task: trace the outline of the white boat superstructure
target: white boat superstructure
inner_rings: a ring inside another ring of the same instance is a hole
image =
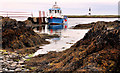
[[[56,1],[54,6],[53,4],[53,7],[49,9],[49,13],[48,17],[52,17],[61,18],[65,18],[61,15],[62,13],[61,9],[57,4],[57,3]]]

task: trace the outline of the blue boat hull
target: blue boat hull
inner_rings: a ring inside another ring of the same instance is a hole
[[[51,18],[48,18],[48,29],[58,30],[59,29],[63,29],[63,23],[64,19],[60,18],[56,18],[55,17]]]
[[[48,18],[48,23],[63,23],[63,19],[62,18],[58,18],[52,17],[54,18]]]
[[[48,25],[48,29],[58,30],[59,29],[63,29],[63,25]]]

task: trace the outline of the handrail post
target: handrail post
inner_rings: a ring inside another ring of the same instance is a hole
[[[43,30],[42,29],[41,26],[42,28],[41,23],[41,11],[39,11],[39,23],[40,27],[39,25],[39,31]]]

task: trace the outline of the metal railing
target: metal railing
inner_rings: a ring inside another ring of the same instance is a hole
[[[32,16],[33,18],[33,13],[31,12],[23,12],[11,11],[0,11],[0,16],[9,17],[27,17]]]

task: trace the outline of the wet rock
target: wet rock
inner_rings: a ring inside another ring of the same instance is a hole
[[[10,70],[15,70],[16,68],[17,67],[11,66],[7,68]]]
[[[8,71],[8,69],[4,68],[3,67],[3,71]]]
[[[24,63],[24,61],[20,61],[17,63],[22,64]]]
[[[99,71],[112,71],[119,72],[120,59],[120,50],[119,39],[118,41],[119,37],[120,30],[115,28],[110,30],[105,29],[107,28],[103,23],[105,22],[99,22],[91,28],[85,35],[84,38],[78,41],[70,48],[62,52],[58,52],[54,53],[55,52],[50,52],[47,54],[41,56],[41,55],[31,58],[31,60],[30,61],[26,61],[26,65],[29,67],[37,67],[33,70],[36,71],[96,71],[94,72]],[[44,64],[44,62],[46,62],[49,64]],[[115,26],[118,27],[120,26]]]
[[[25,22],[17,21],[13,19],[5,18],[3,18],[2,21],[2,28],[3,26],[2,30],[3,28],[2,33],[2,42],[3,40],[2,45],[3,49],[8,49],[12,51],[13,51],[17,50],[18,52],[17,48],[18,49],[29,47],[33,47],[44,43],[46,43],[48,42],[44,40],[46,39],[41,38],[39,35],[34,32],[32,28],[29,28],[27,27]],[[6,54],[7,56],[7,53]],[[14,55],[13,56],[14,58]]]
[[[7,72],[14,72],[16,70],[10,70]]]
[[[26,56],[25,59],[30,59],[30,57],[28,56]]]
[[[77,25],[71,28],[76,29],[89,29],[93,27],[93,24],[81,24]]]
[[[23,69],[19,68],[16,68],[15,71],[21,71]]]
[[[13,67],[15,67],[17,64],[17,62],[15,62],[10,65]]]
[[[0,50],[1,51],[3,52],[1,53],[2,55],[0,58],[1,58],[0,62],[1,60],[0,65],[0,72],[15,72],[16,69],[19,69],[20,71],[19,67],[20,68],[24,68],[24,70],[27,70],[28,71],[27,67],[26,69],[25,67],[23,58],[19,55],[16,53],[12,53],[8,51],[4,51]],[[19,59],[19,62],[14,61],[14,59]],[[7,54],[8,55],[5,54],[6,52]],[[23,57],[24,57],[24,56],[23,55]],[[22,71],[22,69],[21,70]]]
[[[3,63],[5,61],[1,60],[0,59],[0,63]]]
[[[19,68],[23,67],[19,64],[17,65],[15,66]]]
[[[0,60],[3,60],[3,56],[0,56]]]
[[[113,28],[117,26],[118,26],[118,25],[120,22],[116,21],[110,22],[98,21],[99,22],[94,22],[87,24],[79,24],[70,28],[75,29],[89,29],[93,27],[95,25],[101,24],[106,26],[107,28],[111,27],[109,28],[113,27]]]

